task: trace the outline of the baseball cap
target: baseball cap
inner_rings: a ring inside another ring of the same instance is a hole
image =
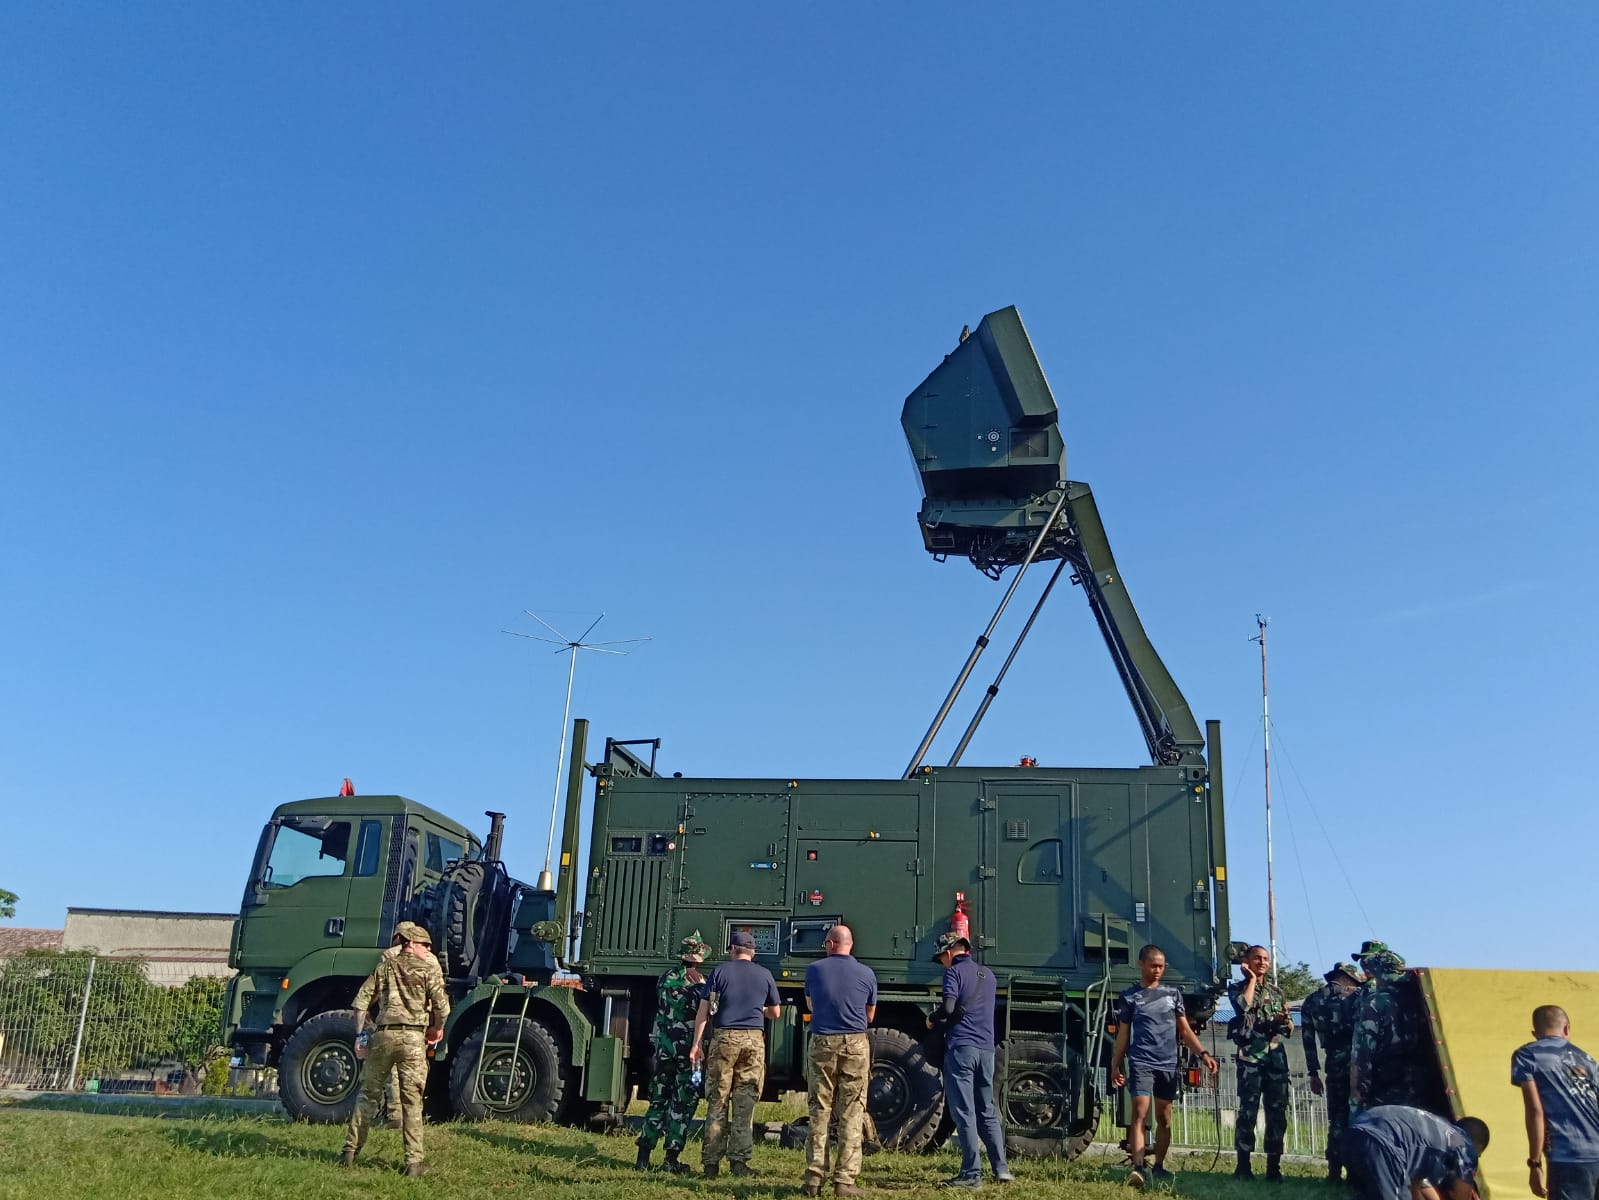
[[[962,946],[970,950],[970,944],[968,939],[954,932],[946,932],[936,940],[932,956],[935,961],[943,953],[955,950]]]
[[[409,942],[420,942],[432,945],[431,936],[427,930],[419,924],[409,921],[402,921],[395,928],[395,936]]]
[[[729,947],[755,950],[756,944],[752,934],[746,931],[740,930],[732,933],[729,939]]]

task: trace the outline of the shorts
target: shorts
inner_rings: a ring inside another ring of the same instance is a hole
[[[1132,1096],[1152,1096],[1159,1101],[1174,1101],[1178,1092],[1179,1073],[1175,1068],[1168,1070],[1153,1068],[1132,1062],[1128,1062],[1126,1091]]]

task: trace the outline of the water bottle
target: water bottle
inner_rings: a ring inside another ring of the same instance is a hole
[[[701,1090],[703,1083],[703,1073],[701,1068],[696,1066],[691,1075],[691,1085],[697,1091]]]

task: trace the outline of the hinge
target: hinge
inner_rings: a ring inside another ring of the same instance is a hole
[[[979,799],[978,806],[979,811],[985,812],[997,809],[997,798],[994,798],[985,796]]]
[[[989,879],[997,877],[995,868],[987,867],[980,867],[978,873],[980,879]]]
[[[923,866],[922,861],[919,857],[911,859],[906,865],[906,869],[919,876],[923,874]]]

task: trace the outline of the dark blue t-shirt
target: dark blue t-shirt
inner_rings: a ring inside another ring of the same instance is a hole
[[[1127,1053],[1128,1061],[1154,1070],[1175,1071],[1178,1064],[1177,1018],[1186,1015],[1182,994],[1178,988],[1165,984],[1148,988],[1138,985],[1127,989],[1119,997],[1116,1013],[1118,1023],[1130,1025],[1130,1036]]]
[[[1477,1166],[1477,1153],[1469,1138],[1455,1125],[1429,1112],[1401,1105],[1384,1105],[1365,1110],[1350,1119],[1349,1131],[1364,1131],[1384,1146],[1398,1163],[1402,1164],[1411,1183],[1424,1182],[1439,1188],[1453,1178],[1473,1183]]]
[[[763,1006],[777,1005],[781,1002],[774,978],[768,969],[748,959],[731,959],[718,965],[709,976],[707,991],[715,1011],[711,1024],[717,1029],[764,1029],[765,1018],[761,1010]]]
[[[946,1050],[966,1045],[992,1051],[995,1046],[995,1008],[996,982],[992,972],[974,961],[969,955],[959,955],[944,972],[942,991],[945,1009],[949,1009],[951,997],[962,1012],[960,1019],[946,1029]]]
[[[1513,1053],[1511,1068],[1512,1084],[1518,1086],[1535,1079],[1544,1112],[1550,1145],[1548,1157],[1553,1162],[1599,1162],[1599,1066],[1592,1057],[1563,1037],[1549,1036],[1524,1045]]]
[[[805,989],[811,1012],[810,1033],[819,1035],[867,1032],[866,1007],[876,1005],[878,999],[877,982],[874,972],[848,954],[835,954],[813,962],[806,970]]]

